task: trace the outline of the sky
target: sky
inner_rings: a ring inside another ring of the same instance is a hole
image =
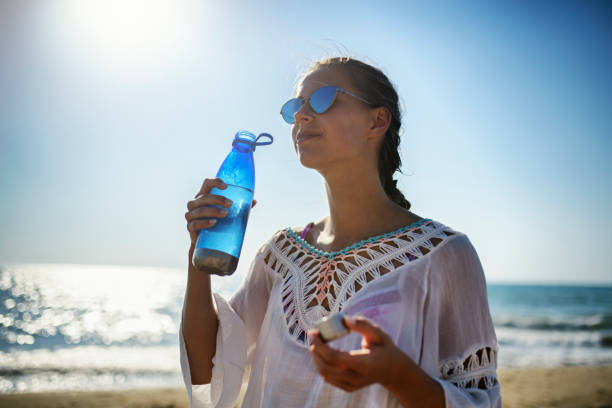
[[[135,265],[186,269],[189,240],[184,217],[187,202],[199,191],[203,179],[214,176],[238,130],[273,134],[275,142],[255,152],[257,206],[252,210],[237,272],[223,282],[241,281],[257,249],[279,228],[301,226],[326,216],[328,207],[322,177],[315,171],[301,166],[290,142],[290,128],[278,115],[282,103],[292,97],[296,79],[312,62],[327,56],[350,55],[382,68],[399,91],[403,114],[401,152],[403,173],[395,175],[415,214],[436,220],[466,234],[476,248],[489,282],[545,282],[612,283],[610,203],[612,199],[612,7],[606,2],[396,2],[156,1],[59,1],[47,2],[9,0],[0,2],[0,263],[53,263]]]

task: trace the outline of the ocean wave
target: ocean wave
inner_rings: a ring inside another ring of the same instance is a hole
[[[55,349],[19,350],[13,350],[9,352],[0,352],[0,372],[5,371],[39,372],[48,371],[113,372],[117,371],[126,372],[153,372],[180,371],[179,358],[178,346],[137,347],[131,347],[113,346],[109,347],[95,346],[79,346]]]
[[[500,315],[494,316],[494,323],[495,327],[506,328],[514,328],[538,330],[565,331],[593,331],[612,330],[612,315],[608,314],[594,314],[596,315],[578,316],[534,316]]]
[[[500,350],[498,356],[498,368],[549,367],[572,366],[577,365],[607,365],[612,364],[612,350],[603,348],[583,347],[557,347],[535,346],[529,347],[509,345],[500,345]]]
[[[76,370],[61,372],[50,370],[40,370],[42,371],[25,372],[19,375],[0,375],[0,393],[42,392],[57,391],[69,391],[115,390],[154,387],[177,387],[182,385],[182,378],[180,372],[145,372],[135,373],[131,372],[111,371],[87,372]]]
[[[65,390],[94,390],[130,388],[156,386],[166,387],[180,385],[181,378],[178,346],[137,347],[129,346],[75,346],[54,349],[14,350],[7,352],[0,352],[0,393],[56,391]]]
[[[70,374],[89,375],[101,375],[105,374],[118,375],[133,375],[168,374],[176,374],[177,368],[126,368],[100,367],[96,368],[76,367],[38,367],[18,368],[0,367],[0,377],[19,376],[23,376],[54,373],[64,375]]]
[[[496,328],[496,333],[500,346],[508,345],[528,347],[538,346],[567,348],[570,347],[585,347],[608,348],[612,347],[612,332],[576,331],[558,331],[550,330],[546,331],[501,327],[503,328]]]
[[[605,334],[604,336],[603,334],[600,342],[603,347],[612,348],[612,334]]]

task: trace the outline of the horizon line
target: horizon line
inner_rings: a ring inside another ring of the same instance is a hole
[[[485,275],[487,285],[506,285],[529,286],[581,286],[586,287],[590,286],[597,287],[612,287],[612,280],[570,280],[546,280],[538,279],[530,280],[520,279],[514,280],[505,278],[497,279],[488,279]],[[0,268],[4,267],[27,266],[50,266],[57,267],[62,265],[72,267],[95,267],[122,268],[132,268],[155,269],[173,271],[183,271],[183,267],[160,266],[119,264],[91,264],[60,262],[18,262],[0,261]]]

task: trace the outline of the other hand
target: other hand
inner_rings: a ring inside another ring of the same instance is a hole
[[[308,330],[312,343],[310,351],[317,369],[325,381],[346,391],[351,392],[374,383],[379,383],[386,387],[393,381],[399,366],[408,360],[414,364],[406,354],[396,346],[391,338],[377,325],[364,317],[358,316],[354,317],[346,317],[345,322],[349,330],[360,333],[363,337],[361,349],[348,351],[336,350],[321,340],[318,330]]]

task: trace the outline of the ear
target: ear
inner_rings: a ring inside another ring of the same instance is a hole
[[[371,115],[369,125],[369,136],[373,138],[383,138],[389,128],[392,116],[388,108],[384,107],[378,107],[371,110]]]

